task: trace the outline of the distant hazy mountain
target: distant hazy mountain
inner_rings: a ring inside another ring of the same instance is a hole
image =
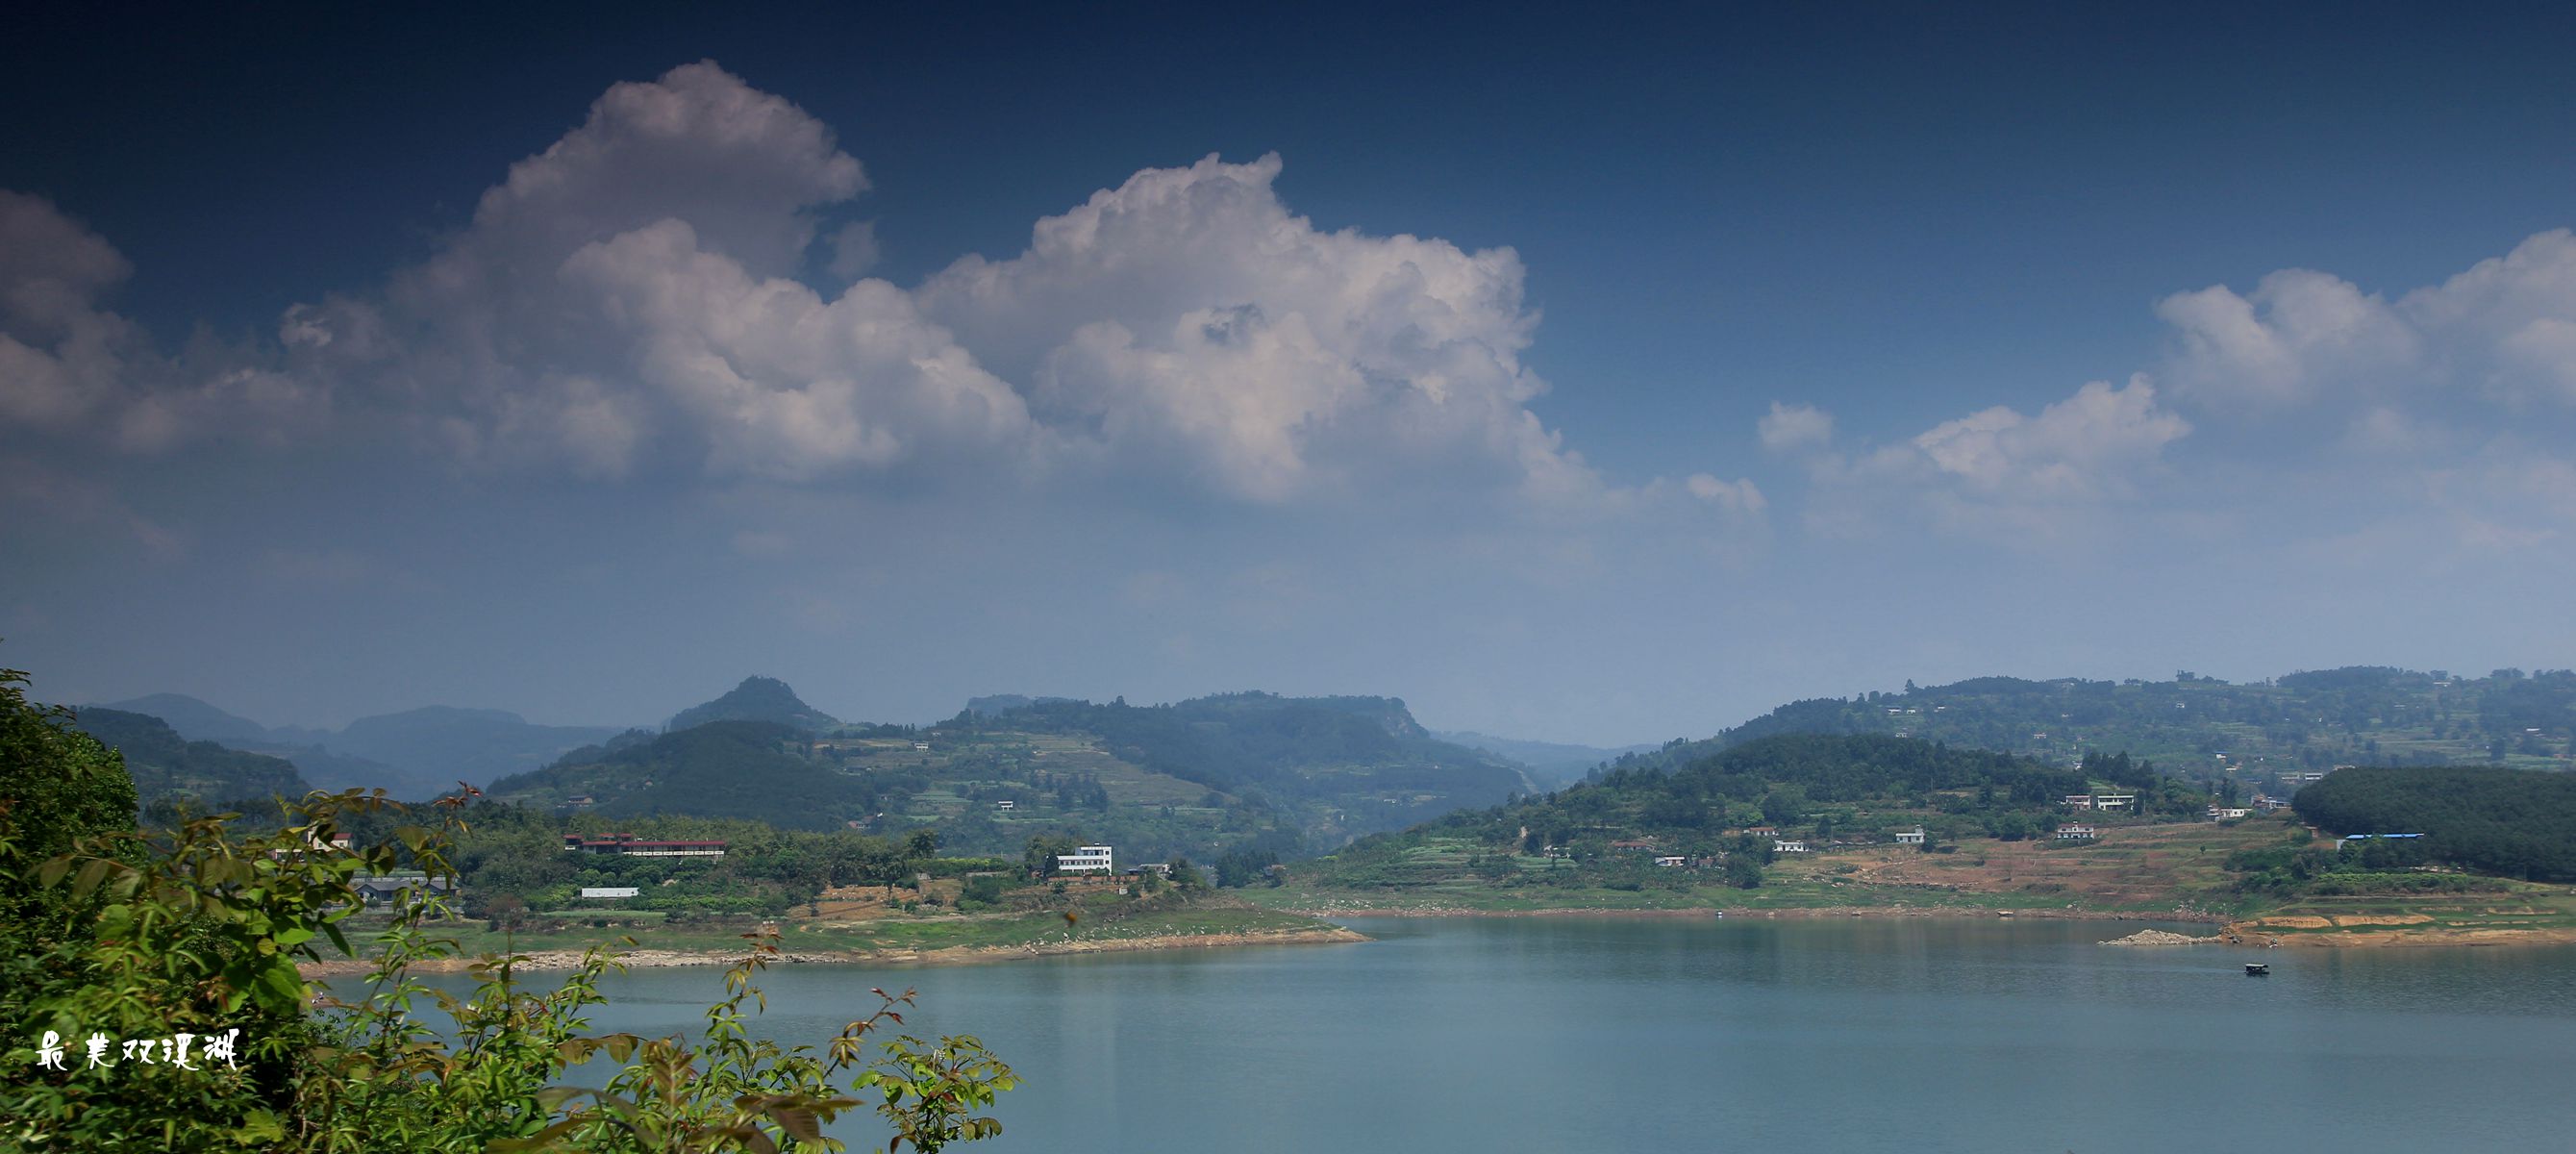
[[[1541,787],[1552,789],[1581,779],[1594,767],[1627,754],[1651,751],[1660,746],[1647,745],[1607,748],[1500,737],[1469,731],[1447,732],[1434,731],[1432,736],[1454,744],[1482,750],[1508,758],[1526,767]]]
[[[786,683],[778,679],[755,676],[746,678],[736,688],[709,702],[681,711],[670,719],[665,731],[676,732],[711,722],[725,720],[770,722],[807,730],[829,729],[841,724],[839,720],[804,703]]]
[[[257,722],[230,713],[201,700],[181,694],[161,693],[129,700],[90,706],[83,709],[107,709],[157,718],[188,740],[219,741],[240,738],[265,741],[271,737],[269,729]]]
[[[264,800],[272,795],[299,798],[311,788],[294,765],[280,758],[228,748],[210,741],[189,741],[161,719],[149,715],[101,707],[88,707],[76,711],[76,726],[121,752],[143,804],[165,797],[185,794],[211,805]]]
[[[83,715],[102,709],[150,716],[189,741],[214,741],[230,748],[287,760],[316,788],[384,788],[399,798],[427,798],[464,781],[479,786],[495,778],[543,767],[565,752],[615,736],[617,728],[536,725],[509,711],[436,706],[358,719],[339,731],[265,726],[192,697],[164,693],[82,710]]]
[[[326,749],[382,763],[439,789],[450,789],[460,780],[479,786],[497,778],[543,767],[568,750],[598,742],[621,732],[615,727],[555,726],[532,724],[512,711],[433,706],[358,719],[327,740]]]
[[[997,694],[970,698],[966,705],[966,712],[979,716],[990,717],[1036,705],[1068,702],[1074,699],[1046,696],[1034,697],[1017,694]]]

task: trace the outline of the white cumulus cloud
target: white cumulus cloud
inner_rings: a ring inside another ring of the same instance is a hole
[[[1811,405],[1805,404],[1788,405],[1775,401],[1770,406],[1768,413],[1758,421],[1757,431],[1764,448],[1776,451],[1789,451],[1825,445],[1832,440],[1834,422],[1831,415]]]
[[[2365,404],[2403,401],[2424,404],[2456,396],[2513,402],[2538,396],[2576,404],[2576,236],[2562,228],[2529,237],[2504,256],[2485,260],[2440,284],[2414,289],[2392,303],[2328,273],[2293,268],[2266,275],[2249,295],[2219,285],[2169,297],[2158,304],[2158,315],[2174,327],[2179,347],[2165,374],[2183,396],[2217,408],[2281,409],[2344,398]]]
[[[286,441],[345,417],[489,467],[551,469],[602,479],[661,469],[804,483],[914,471],[1137,478],[1178,491],[1258,504],[1413,493],[1514,494],[1524,507],[1581,515],[1658,506],[1675,491],[1732,514],[1759,516],[1766,502],[1750,481],[1610,483],[1528,407],[1549,386],[1522,361],[1540,318],[1523,300],[1524,268],[1510,248],[1468,250],[1442,239],[1319,228],[1279,196],[1280,157],[1147,169],[1034,226],[1026,251],[1004,260],[967,256],[911,289],[869,277],[887,221],[818,227],[869,187],[865,172],[820,119],[706,61],[608,89],[583,121],[482,193],[471,219],[417,265],[285,308],[270,335],[165,357],[97,300],[129,271],[116,250],[32,197],[0,201],[0,418],[35,424],[89,423],[106,442],[137,450],[163,449],[219,426]],[[1822,437],[1831,422],[1813,410],[1777,411],[1778,420],[1815,422]],[[812,267],[835,278],[824,290],[797,278]]]
[[[1036,226],[1028,250],[1006,261],[966,257],[930,280],[920,292],[925,310],[996,370],[1029,382],[1033,407],[1044,419],[1091,434],[1120,461],[1178,461],[1203,480],[1242,498],[1272,501],[1409,466],[1502,476],[1552,500],[1602,496],[1601,482],[1524,407],[1546,384],[1520,362],[1538,319],[1522,302],[1523,266],[1509,248],[1468,252],[1443,240],[1323,230],[1287,209],[1273,188],[1283,163],[1273,154],[1241,165],[1210,157],[1185,168],[1147,170]]]

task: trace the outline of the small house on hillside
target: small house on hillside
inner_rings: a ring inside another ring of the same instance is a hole
[[[1113,847],[1105,845],[1078,847],[1074,853],[1057,855],[1056,868],[1058,873],[1073,874],[1097,874],[1106,876],[1114,873],[1113,860]]]
[[[1773,849],[1778,853],[1805,853],[1812,852],[1807,842],[1803,840],[1787,839],[1775,839]]]
[[[1923,827],[1918,826],[1910,831],[1900,831],[1894,834],[1894,840],[1901,845],[1921,845],[1926,842],[1927,832]]]
[[[2079,824],[2069,824],[2059,826],[2054,835],[2056,840],[2065,841],[2097,840],[2097,832],[2093,826]]]
[[[640,891],[639,887],[581,887],[580,896],[583,900],[612,900],[638,897]]]

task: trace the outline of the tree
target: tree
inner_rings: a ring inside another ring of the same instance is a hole
[[[1749,890],[1759,888],[1763,879],[1762,863],[1752,854],[1740,851],[1728,854],[1724,866],[1724,875],[1727,884],[1736,888]]]
[[[1023,856],[1024,867],[1031,875],[1050,878],[1057,871],[1057,856],[1073,852],[1080,844],[1073,836],[1042,834],[1029,837]]]

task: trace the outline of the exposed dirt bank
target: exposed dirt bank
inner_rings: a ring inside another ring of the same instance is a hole
[[[1341,943],[1371,940],[1365,935],[1339,927],[1322,928],[1169,935],[1114,939],[1063,939],[1006,946],[952,947],[928,950],[793,951],[774,956],[772,964],[851,964],[960,965],[1060,955],[1264,945]],[[740,951],[690,951],[647,948],[625,951],[619,959],[630,969],[693,966],[731,966],[744,957]],[[372,972],[375,964],[359,958],[300,963],[299,970],[307,979],[353,976]],[[578,950],[544,950],[525,953],[519,968],[531,970],[560,970],[576,968],[584,955]],[[449,958],[423,963],[416,968],[424,972],[464,972],[477,959]]]
[[[2277,933],[2283,926],[2260,920],[2229,924],[2220,939],[2238,945],[2293,947],[2365,948],[2521,946],[2555,946],[2576,945],[2576,928],[2491,929],[2434,927],[2339,929],[2322,932]],[[2327,919],[2298,919],[2308,921],[2323,921]]]

